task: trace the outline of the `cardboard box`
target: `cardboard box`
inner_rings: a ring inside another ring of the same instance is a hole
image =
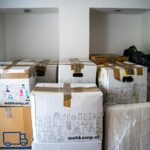
[[[14,65],[19,66],[36,66],[39,62],[31,60],[20,60],[22,61],[19,61]]]
[[[102,150],[102,143],[101,141],[97,142],[99,141],[95,142],[83,142],[67,143],[59,143],[61,144],[55,143],[37,143],[33,142],[32,145],[32,150]]]
[[[30,105],[30,93],[31,89],[35,86],[36,83],[35,78],[35,71],[32,67],[28,66],[13,66],[15,67],[7,66],[1,66],[0,69],[0,105],[3,106],[3,105],[8,106],[28,105]]]
[[[58,64],[58,61],[48,60],[42,60],[44,61],[40,61],[38,65],[36,65],[36,69],[37,81],[39,83],[56,83],[57,81]]]
[[[32,138],[32,132],[31,115],[31,111],[30,107],[0,107],[0,149],[21,149],[31,148]]]
[[[119,62],[128,61],[128,57],[127,56],[123,56],[114,54],[91,54],[90,56],[90,60],[98,65],[101,64],[108,62]]]
[[[102,140],[102,131],[103,109],[103,95],[99,89],[97,88],[95,84],[48,84],[44,84],[40,83],[33,89],[31,98],[32,100],[32,109],[33,133],[35,142],[48,143],[78,142],[97,141]]]
[[[112,106],[106,107],[105,112],[105,137],[105,145],[105,150],[149,150],[150,148],[150,103],[137,103],[135,104],[129,104]]]
[[[84,61],[77,59],[71,59],[67,61],[61,61],[59,62],[58,77],[58,83],[96,83],[96,72],[97,68],[96,64],[95,64],[92,62],[88,60],[89,61]]]
[[[147,100],[147,68],[143,66],[142,66],[127,62],[123,62],[125,63],[117,63],[113,64],[109,63],[99,66],[98,80],[98,84],[104,94],[104,103],[107,104],[120,104],[129,103],[142,102],[146,102]]]

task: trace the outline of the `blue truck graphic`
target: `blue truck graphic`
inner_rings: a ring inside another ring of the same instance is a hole
[[[26,134],[25,133],[17,132],[3,132],[3,145],[8,146],[6,147],[15,146],[26,146],[28,143],[28,139],[26,138]],[[14,143],[14,139],[15,137],[15,141]]]

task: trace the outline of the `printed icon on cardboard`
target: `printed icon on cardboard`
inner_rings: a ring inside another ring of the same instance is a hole
[[[8,147],[21,145],[19,146],[26,146],[28,143],[28,139],[26,138],[26,134],[25,133],[17,132],[3,132],[3,145],[7,146]]]

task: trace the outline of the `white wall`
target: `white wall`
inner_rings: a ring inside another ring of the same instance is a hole
[[[110,53],[123,54],[123,50],[127,48],[132,45],[134,45],[138,48],[140,48],[141,40],[140,35],[141,37],[141,20],[140,15],[134,14],[110,14],[93,11],[95,12],[91,13],[90,27],[90,37],[91,35],[90,42],[90,53]]]
[[[58,24],[58,13],[52,13],[48,14],[6,14],[5,17],[5,38],[6,44],[5,42],[6,54],[6,59],[8,60],[19,59],[28,58],[32,59],[59,58],[59,45]]]
[[[60,58],[73,57],[88,57],[89,51],[89,8],[95,7],[104,8],[139,8],[141,9],[150,8],[150,1],[148,0],[124,0],[126,1],[118,0],[87,0],[10,0],[0,0],[0,8],[48,8],[57,7],[60,11],[60,23],[59,27],[60,35]],[[14,46],[13,44],[8,44],[7,42],[7,48],[6,46],[8,56],[14,58],[15,56],[10,55],[10,49],[12,49],[10,45]],[[13,42],[7,41],[11,43]],[[22,36],[18,36],[21,37],[22,39]],[[19,51],[18,49],[16,52]]]
[[[1,13],[0,15],[0,61],[6,60],[5,59],[5,49],[4,36],[4,17]]]
[[[141,43],[141,48],[145,53],[150,54],[150,11],[141,15],[141,23],[142,21],[141,29],[142,27],[141,36],[141,41],[142,45]]]
[[[81,2],[72,1],[68,0],[68,1],[67,5],[61,6],[60,11],[60,23],[59,27],[60,35],[60,58],[64,59],[65,58],[77,57],[80,58],[88,58],[89,56],[89,10],[87,6],[82,2],[80,1]]]

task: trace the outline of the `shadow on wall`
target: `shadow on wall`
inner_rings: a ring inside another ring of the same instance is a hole
[[[93,54],[98,52],[100,53],[102,53],[98,51],[101,49],[102,50],[107,50],[107,24],[108,26],[107,19],[107,14],[101,12],[101,14],[99,11],[91,9],[90,12],[90,53],[92,53]]]
[[[139,49],[141,45],[141,33],[140,33],[142,21],[141,23],[141,15],[132,13],[127,13],[125,12],[121,13],[117,13],[113,12],[116,10],[110,11],[106,9],[106,12],[98,9],[91,9],[90,12],[90,53],[93,54],[97,53],[104,54],[108,54],[112,53],[119,54],[123,54],[124,49],[128,48],[129,46],[134,45]]]

